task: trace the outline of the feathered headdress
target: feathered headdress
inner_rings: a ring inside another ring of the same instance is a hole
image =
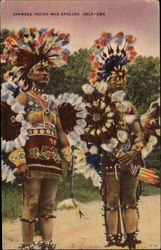
[[[92,85],[94,86],[99,84],[102,80],[106,82],[109,78],[110,79],[114,82],[120,81],[124,81],[126,74],[126,70],[125,65],[131,61],[133,61],[133,60],[137,53],[136,52],[133,46],[133,44],[136,40],[136,38],[132,35],[126,35],[122,32],[117,33],[114,37],[111,33],[103,32],[100,38],[96,40],[95,40],[94,44],[91,49],[91,52],[89,58],[91,66],[91,71],[89,76],[89,80]],[[112,43],[116,45],[115,51],[112,47]]]
[[[4,78],[6,81],[11,80],[18,85],[24,90],[28,87],[29,83],[28,74],[34,65],[41,63],[45,64],[45,66],[54,67],[61,67],[67,62],[70,51],[67,49],[63,49],[64,46],[69,43],[70,34],[56,32],[54,28],[50,29],[51,30],[46,29],[42,29],[38,30],[35,28],[22,28],[21,30],[7,38],[4,43],[4,48],[3,53],[1,56],[1,62],[3,63],[12,64],[14,67],[9,71],[5,73]]]

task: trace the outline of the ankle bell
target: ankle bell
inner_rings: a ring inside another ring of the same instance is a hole
[[[40,241],[38,242],[38,246],[41,247],[42,250],[49,250],[47,249],[51,250],[55,249],[56,245],[57,244],[54,244],[52,240],[48,241]]]
[[[136,249],[136,245],[139,244],[141,244],[141,241],[139,240],[137,240],[138,231],[136,231],[132,233],[126,233],[125,236],[125,240],[123,244],[124,246],[128,246],[130,250],[131,249]]]
[[[108,247],[116,244],[115,235],[111,234],[108,234],[107,237],[107,243],[106,247]]]
[[[20,250],[33,250],[36,245],[36,243],[34,242],[30,244],[20,244],[19,247]]]

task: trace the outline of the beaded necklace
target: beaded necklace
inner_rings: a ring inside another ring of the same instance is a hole
[[[39,88],[33,87],[32,86],[32,90],[35,92],[44,93],[44,90]]]

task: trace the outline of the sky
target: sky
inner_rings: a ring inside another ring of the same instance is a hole
[[[114,35],[121,30],[126,34],[133,34],[137,39],[135,46],[138,55],[149,56],[160,56],[160,26],[159,0],[80,0],[52,0],[48,1],[28,0],[29,1],[21,0],[17,1],[11,0],[3,0],[1,3],[1,28],[13,29],[17,30],[23,27],[52,28],[52,27],[61,32],[70,33],[71,37],[70,44],[68,47],[72,52],[77,51],[81,48],[90,48],[95,40],[99,37],[101,32],[104,31],[110,32]]]

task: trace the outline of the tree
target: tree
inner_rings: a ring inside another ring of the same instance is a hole
[[[67,65],[60,68],[51,69],[51,79],[48,86],[47,85],[46,92],[52,94],[56,96],[61,93],[67,92],[71,93],[71,92],[79,94],[83,94],[81,87],[83,84],[88,82],[88,76],[90,71],[89,54],[88,50],[86,49],[79,49],[78,52],[74,52],[69,58],[68,64]]]
[[[134,61],[134,62],[128,65],[127,69],[128,71],[126,89],[126,94],[127,100],[130,100],[136,107],[140,114],[140,115],[144,113],[148,108],[151,102],[156,100],[159,96],[160,91],[160,62],[159,58],[155,58],[151,56],[149,57],[138,56]],[[156,168],[158,171],[160,167],[160,150],[159,141],[158,143],[154,150],[150,153],[146,159],[146,166],[149,168]]]
[[[14,34],[14,30],[11,30],[11,31],[7,29],[2,29],[0,33],[0,54],[4,53],[3,52],[4,46],[4,42],[6,38],[12,34]],[[9,65],[5,63],[6,64],[1,64],[1,83],[4,82],[3,77],[4,73],[13,67],[12,66],[11,64],[9,67]]]
[[[127,81],[126,91],[127,95],[127,99],[131,101],[137,108],[140,114],[144,113],[147,109],[152,101],[154,101],[159,97],[160,77],[160,62],[159,58],[155,58],[151,56],[149,57],[138,56],[134,61],[134,62],[128,65],[127,70],[128,70]]]

